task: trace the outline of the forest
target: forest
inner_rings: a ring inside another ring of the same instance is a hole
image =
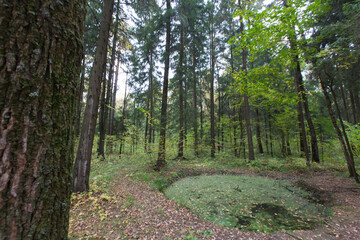
[[[273,239],[356,239],[360,231],[360,56],[360,0],[87,0],[28,0],[0,0],[0,106],[1,114],[0,139],[0,239]]]

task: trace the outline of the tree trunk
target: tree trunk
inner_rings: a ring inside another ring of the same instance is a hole
[[[192,62],[193,64],[192,69],[193,87],[193,93],[192,97],[193,103],[193,120],[194,138],[194,148],[195,156],[199,156],[198,147],[198,134],[197,111],[197,88],[196,84],[197,80],[196,75],[196,63],[195,50],[195,46],[193,46],[192,49]]]
[[[343,85],[344,84],[340,83],[340,88],[343,104],[345,113],[346,121],[349,122],[350,122],[350,117],[347,104],[346,101],[346,99]]]
[[[297,71],[296,71],[298,83],[299,90],[300,90],[299,94],[300,94],[302,99],[305,112],[305,117],[308,124],[311,139],[312,161],[315,162],[319,163],[320,162],[319,153],[318,147],[316,134],[314,125],[312,121],[311,114],[310,114],[306,92],[302,78],[300,65],[298,57],[296,57]]]
[[[353,124],[356,124],[358,122],[357,119],[356,108],[355,104],[354,95],[352,89],[349,89],[349,92],[351,104],[352,110],[353,120]]]
[[[254,149],[253,141],[252,136],[251,122],[250,115],[250,111],[249,98],[247,92],[247,81],[245,77],[245,85],[244,100],[245,120],[247,132],[248,147],[249,155],[249,160],[255,160]],[[247,56],[246,49],[242,49],[242,69],[246,76],[247,68]],[[242,18],[240,21],[240,32],[242,33],[244,30],[244,21]],[[239,1],[239,6],[241,9],[240,0]]]
[[[60,7],[56,1],[32,0],[24,2],[5,0],[0,3],[1,18],[0,23],[0,123],[0,239],[67,239],[68,231],[71,189],[71,170],[73,159],[75,128],[77,113],[81,63],[83,51],[82,43],[85,13],[85,0],[72,0]]]
[[[154,137],[154,134],[151,133],[154,132],[153,120],[154,116],[153,117],[154,112],[154,108],[153,91],[153,53],[154,52],[150,51],[150,65],[149,72],[150,70],[149,81],[149,91],[150,91],[149,95],[150,105],[150,109],[149,130],[148,141],[149,145],[150,145],[152,141],[152,137]],[[148,152],[151,153],[151,150],[150,152],[148,147]],[[154,140],[153,141],[154,143]]]
[[[99,136],[98,143],[97,154],[103,161],[105,158],[104,152],[105,130],[105,112],[106,84],[106,64],[107,54],[105,54],[105,59],[104,61],[102,82],[102,88],[100,100],[99,120],[98,122],[99,128]]]
[[[165,153],[166,155],[166,146],[165,148],[166,141],[166,137],[167,115],[168,84],[169,76],[170,54],[171,35],[170,37],[171,31],[171,5],[170,0],[166,0],[167,10],[165,15],[166,17],[166,32],[165,67],[164,71],[163,92],[162,96],[161,117],[160,128],[159,147],[158,158],[155,166],[155,170],[160,171],[166,164]]]
[[[109,121],[109,135],[112,136],[114,135],[114,119],[115,115],[116,99],[117,87],[119,70],[120,60],[118,56],[118,58],[115,74],[115,81],[113,87],[113,91],[112,95],[110,112]],[[109,151],[112,152],[113,150],[113,140],[115,139],[112,139],[109,145]]]
[[[73,174],[73,192],[83,192],[89,190],[89,178],[91,157],[94,137],[97,117],[100,93],[102,72],[103,67],[107,50],[107,46],[112,15],[114,0],[104,0],[104,4],[101,22],[99,37],[97,44],[94,63],[89,80],[89,87],[83,122],[81,132]]]
[[[184,107],[183,100],[184,102],[183,95],[183,68],[184,38],[184,33],[182,25],[180,27],[180,42],[179,63],[178,69],[179,87],[179,135],[178,150],[178,154],[177,158],[181,159],[183,158],[184,144],[184,117],[183,119],[184,113]]]
[[[83,53],[82,69],[80,83],[79,91],[78,96],[78,102],[77,117],[76,130],[76,134],[77,138],[80,134],[81,124],[81,116],[83,104],[82,105],[83,97],[84,86],[85,74],[85,56]]]
[[[268,123],[269,135],[270,149],[270,153],[273,158],[273,146],[272,135],[272,131],[271,116],[270,112],[269,110],[267,114],[268,116]]]
[[[260,121],[259,115],[258,108],[255,108],[256,118],[256,136],[257,140],[258,150],[260,154],[264,153],[264,152],[261,140],[261,136]]]
[[[348,169],[350,176],[354,177],[355,181],[358,183],[360,182],[358,176],[356,172],[354,160],[350,158],[350,156],[347,148],[344,141],[343,136],[340,129],[337,124],[337,120],[331,106],[331,101],[324,82],[320,74],[318,74],[318,75],[322,89],[323,92],[325,97],[326,103],[328,110],[330,116],[334,127],[337,134],[347,163]]]
[[[113,91],[112,95],[110,112],[109,123],[109,135],[113,135],[114,133],[114,120],[116,103],[116,99],[117,87],[119,70],[120,64],[120,60],[118,56],[117,66],[116,64],[115,79],[115,81],[113,87]]]
[[[210,106],[210,130],[211,150],[211,157],[214,158],[215,156],[215,110],[214,95],[215,67],[215,56],[214,35],[214,25],[213,20],[211,15],[210,36],[210,76]]]
[[[119,158],[121,158],[121,154],[124,152],[125,138],[125,130],[126,132],[125,125],[126,114],[127,100],[127,83],[128,79],[126,74],[125,88],[123,106],[123,110],[121,120],[121,124],[120,141]],[[135,112],[136,103],[135,98],[134,101],[134,110]],[[134,112],[134,116],[135,118],[135,114]],[[134,124],[135,126],[135,123]]]

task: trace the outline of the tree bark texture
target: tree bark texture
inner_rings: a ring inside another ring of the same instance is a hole
[[[163,89],[162,98],[161,115],[160,130],[159,147],[158,158],[155,166],[155,170],[161,170],[166,164],[165,156],[166,152],[165,143],[166,145],[165,136],[166,138],[167,115],[168,85],[169,77],[170,55],[170,47],[171,41],[170,37],[171,31],[171,5],[170,0],[166,0],[167,9],[166,14],[166,35],[165,58],[165,65],[164,74]]]
[[[78,148],[73,173],[73,192],[83,192],[89,190],[89,182],[90,166],[93,143],[98,112],[99,100],[101,90],[101,80],[103,73],[103,67],[107,50],[108,39],[113,10],[114,0],[104,0],[103,13],[102,13],[99,37],[97,44],[94,63],[91,72],[89,83],[89,88],[87,96],[87,100]]]
[[[81,0],[68,1],[64,4],[60,4],[56,1],[34,0],[25,1],[13,0],[5,0],[0,3],[0,112],[1,119],[0,132],[0,239],[67,239],[71,189],[71,169],[73,161],[73,153],[80,71],[83,50],[82,43],[85,14],[85,1]]]

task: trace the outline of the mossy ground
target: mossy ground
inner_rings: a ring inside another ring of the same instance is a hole
[[[326,209],[323,205],[316,203],[310,199],[309,193],[293,186],[288,180],[278,180],[262,177],[239,176],[223,175],[202,176],[190,177],[176,182],[165,190],[165,194],[170,198],[189,208],[194,212],[209,221],[229,227],[234,227],[244,230],[263,232],[269,233],[281,230],[281,229],[288,230],[311,229],[326,216]]]

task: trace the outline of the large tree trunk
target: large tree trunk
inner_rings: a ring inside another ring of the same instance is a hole
[[[89,190],[89,182],[90,166],[93,143],[95,131],[98,109],[100,93],[102,72],[103,67],[107,50],[107,46],[112,15],[114,0],[104,0],[104,4],[101,22],[99,37],[97,44],[94,63],[89,80],[89,88],[87,96],[87,100],[81,132],[75,163],[73,174],[73,192],[83,192]]]
[[[36,0],[22,1],[6,0],[1,2],[0,7],[1,16],[0,25],[0,114],[1,121],[0,130],[0,239],[67,239],[68,231],[71,189],[71,170],[73,158],[75,126],[77,117],[77,110],[82,53],[83,53],[82,43],[85,13],[85,0],[72,0],[61,6],[55,1]]]
[[[160,128],[159,147],[158,158],[155,166],[155,170],[159,171],[166,165],[166,161],[165,157],[166,151],[165,145],[166,143],[165,139],[166,137],[167,115],[168,84],[169,76],[170,57],[171,31],[171,5],[170,0],[166,0],[167,9],[166,14],[166,32],[165,67],[164,71],[163,92],[162,96],[161,117]]]

